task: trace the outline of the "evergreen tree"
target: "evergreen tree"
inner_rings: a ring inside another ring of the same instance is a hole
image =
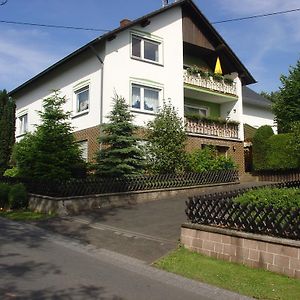
[[[276,117],[278,128],[279,133],[286,133],[291,131],[292,123],[300,120],[300,59],[295,66],[290,68],[288,76],[282,75],[280,79],[282,84],[279,92],[276,96],[273,106],[273,110]]]
[[[102,130],[103,135],[100,136],[99,141],[103,146],[97,154],[96,174],[105,177],[121,177],[140,173],[143,168],[143,160],[142,153],[137,144],[139,138],[133,134],[137,130],[137,126],[132,125],[133,115],[128,111],[128,107],[124,98],[117,95],[113,98],[114,105],[112,110],[108,117],[109,119],[109,123],[103,125]]]
[[[12,150],[13,145],[15,140],[15,105],[14,101],[10,98],[5,90],[0,91],[0,176],[7,169]]]
[[[149,169],[153,172],[163,174],[169,173],[169,174],[183,171],[186,164],[186,154],[185,149],[186,135],[182,121],[179,117],[174,107],[169,103],[164,102],[163,106],[159,111],[154,120],[148,123],[148,131],[147,158]]]
[[[41,118],[41,125],[37,126],[36,132],[25,137],[16,147],[14,156],[17,162],[20,176],[43,179],[58,180],[67,180],[73,177],[83,176],[85,163],[83,162],[79,148],[72,133],[72,128],[68,119],[70,114],[65,112],[62,107],[66,101],[65,97],[60,97],[56,90],[53,95],[43,101],[43,111],[38,112]]]

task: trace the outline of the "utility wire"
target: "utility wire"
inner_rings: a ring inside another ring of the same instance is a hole
[[[63,29],[82,30],[89,31],[108,32],[111,30],[104,29],[90,28],[82,27],[66,26],[62,25],[46,24],[33,23],[25,22],[14,21],[4,20],[0,20],[0,23],[8,24],[21,25],[34,26],[50,28]],[[218,24],[232,22],[240,21],[258,18],[267,17],[276,15],[280,15],[295,12],[300,11],[300,7],[295,9],[289,10],[276,12],[250,16],[238,18],[216,21],[212,22],[212,24]],[[2,5],[6,3],[8,1],[2,1]],[[0,4],[1,6],[1,1]]]
[[[0,1],[0,6],[4,5],[9,1],[7,0],[4,0]]]
[[[276,15],[280,15],[295,12],[300,11],[300,8],[296,8],[296,9],[289,10],[276,12],[263,14],[250,16],[238,18],[230,19],[219,21],[212,22],[212,24],[218,24],[232,22],[246,20],[258,18],[267,17]]]

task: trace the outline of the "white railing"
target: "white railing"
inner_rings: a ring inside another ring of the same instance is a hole
[[[184,79],[184,83],[197,86],[221,93],[226,94],[237,96],[237,90],[235,81],[231,84],[229,83],[225,83],[223,79],[220,81],[216,80],[211,76],[207,78],[203,78],[200,74],[194,75],[188,73],[187,70],[184,70],[183,79]]]
[[[223,138],[227,138],[238,139],[239,137],[238,138],[239,125],[237,124],[222,124],[204,121],[205,120],[191,120],[187,118],[185,118],[185,126],[186,132],[195,134],[211,136]]]

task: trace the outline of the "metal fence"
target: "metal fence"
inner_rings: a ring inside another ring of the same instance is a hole
[[[275,208],[271,205],[241,204],[234,202],[233,198],[251,189],[247,189],[240,189],[227,192],[204,195],[191,197],[186,203],[187,207],[186,212],[188,219],[193,223],[222,227],[254,233],[270,235],[293,239],[300,239],[300,208],[287,208],[289,209]],[[282,188],[289,187],[300,188],[300,181],[271,184],[265,186]]]
[[[13,183],[23,182],[30,193],[55,197],[65,197],[112,193],[161,189],[187,187],[223,183],[233,183],[239,180],[237,170],[225,170],[221,171],[211,171],[200,173],[168,174],[147,176],[145,175],[122,178],[111,178],[107,179],[92,177],[85,179],[76,179],[63,182],[55,181],[21,179],[2,177],[0,178],[0,182]]]

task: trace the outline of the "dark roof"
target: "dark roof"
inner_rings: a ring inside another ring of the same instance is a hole
[[[243,103],[251,105],[258,106],[266,108],[271,108],[271,101],[262,96],[251,89],[245,86],[243,86],[242,89],[243,99]]]
[[[19,86],[10,92],[9,93],[10,97],[11,96],[30,84],[34,81],[40,78],[49,72],[77,55],[78,55],[90,48],[92,46],[102,41],[109,39],[113,37],[117,34],[125,30],[138,24],[142,24],[149,19],[155,16],[173,8],[174,7],[181,6],[191,10],[201,18],[207,27],[210,33],[218,40],[220,45],[224,45],[226,50],[234,62],[238,69],[244,74],[243,84],[250,84],[256,82],[250,73],[239,59],[234,53],[221,36],[214,28],[208,20],[197,7],[192,0],[178,0],[173,3],[159,9],[130,22],[126,26],[121,26],[93,40],[70,54],[49,67],[29,80]]]

